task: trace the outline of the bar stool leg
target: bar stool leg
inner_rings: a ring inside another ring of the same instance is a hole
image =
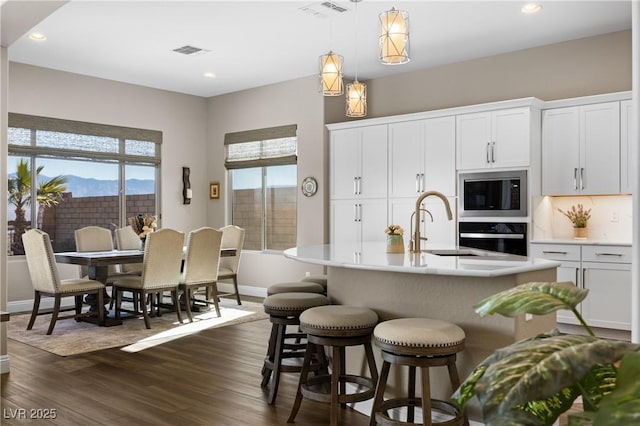
[[[303,364],[300,375],[300,380],[297,391],[295,400],[289,417],[286,423],[293,423],[301,404],[303,396],[301,390],[303,385],[306,385],[310,368],[311,359],[314,351],[316,351],[315,344],[307,341],[307,346],[304,357]]]
[[[380,375],[377,384],[375,396],[372,410],[370,418],[370,426],[375,426],[377,422],[375,417],[377,412],[380,410],[382,404],[387,381],[390,369],[390,363],[385,360],[383,363]]]
[[[447,367],[451,384],[454,392],[460,385],[460,381],[456,365],[456,358],[455,354],[448,359]],[[463,426],[469,426],[469,422],[466,410],[462,412],[463,420]]]
[[[430,376],[428,367],[421,367],[422,391],[422,400],[423,422],[423,426],[432,426],[432,422],[431,413],[432,415],[430,384]]]
[[[344,348],[333,347],[333,365],[331,377],[331,392],[330,415],[330,426],[337,426],[338,424],[339,411],[340,407],[339,400],[339,394],[343,394],[342,388],[344,387],[344,383],[340,383],[340,377],[344,370]]]
[[[274,358],[274,352],[276,343],[278,325],[273,322],[269,341],[268,346],[266,358],[269,361],[273,362]],[[262,374],[263,378],[261,383],[261,387],[265,387],[268,383],[270,379],[271,375],[271,369],[267,368],[266,362],[264,365],[263,363]]]
[[[274,354],[273,369],[272,374],[274,383],[272,384],[269,395],[268,402],[272,406],[275,402],[276,396],[279,385],[281,365],[282,365],[282,356],[284,349],[286,325],[280,324],[277,330],[276,344]]]
[[[409,369],[408,392],[408,400],[409,404],[408,405],[407,422],[413,423],[415,418],[415,406],[416,402],[415,397],[416,375],[416,366],[410,366]]]

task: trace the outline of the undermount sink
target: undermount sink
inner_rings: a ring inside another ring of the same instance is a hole
[[[477,256],[479,255],[470,249],[445,249],[439,250],[436,249],[432,250],[425,250],[425,252],[433,255],[442,256]]]

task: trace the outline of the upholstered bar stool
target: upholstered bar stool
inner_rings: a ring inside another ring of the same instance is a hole
[[[372,410],[370,425],[445,425],[449,426],[468,425],[466,415],[460,411],[458,407],[446,401],[431,399],[429,367],[447,366],[453,392],[459,387],[460,383],[455,363],[457,353],[464,349],[465,341],[465,332],[456,325],[445,321],[422,318],[402,318],[383,322],[377,325],[373,332],[376,344],[382,349],[383,364]],[[406,398],[394,398],[384,401],[384,393],[391,364],[409,366],[408,394]],[[407,407],[407,421],[403,422],[391,419],[386,412],[397,407]],[[415,393],[416,367],[420,367],[422,382],[421,386],[422,398],[416,398]],[[422,407],[423,423],[414,423],[415,407]],[[432,421],[433,412],[442,414],[443,421]]]
[[[302,361],[295,364],[285,362],[285,360],[294,358],[303,359],[306,347],[306,339],[303,333],[287,333],[286,326],[291,325],[299,326],[299,316],[306,309],[318,306],[327,305],[329,302],[326,296],[314,293],[298,293],[292,292],[271,295],[264,299],[263,304],[265,313],[269,314],[272,327],[267,353],[262,370],[262,387],[267,386],[272,377],[272,384],[269,392],[268,403],[274,405],[277,394],[281,372],[300,372],[302,368]],[[318,354],[311,366],[311,371],[317,371],[326,367],[327,363],[323,352]]]
[[[307,334],[307,346],[296,397],[288,422],[293,422],[301,405],[303,397],[312,400],[330,404],[330,426],[338,425],[340,407],[346,404],[371,399],[374,395],[378,374],[371,344],[371,334],[378,321],[378,316],[372,309],[341,305],[331,305],[311,308],[300,314],[300,329]],[[345,355],[346,347],[364,345],[370,377],[346,374]],[[332,364],[331,373],[308,377],[313,353],[325,346],[332,347]],[[348,394],[346,388],[347,382],[359,386],[357,391]],[[330,392],[326,388],[326,384],[330,384]]]
[[[300,292],[307,293],[312,293],[321,294],[325,293],[325,288],[321,284],[310,282],[301,282],[291,282],[277,283],[272,285],[268,287],[267,292],[268,296],[276,294],[293,292],[300,293]]]
[[[327,285],[327,275],[323,274],[314,274],[316,275],[311,275],[303,277],[300,281],[303,282],[311,282],[319,284],[323,286],[326,293]]]

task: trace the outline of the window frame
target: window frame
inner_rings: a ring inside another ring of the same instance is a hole
[[[29,160],[31,167],[31,182],[37,182],[37,172],[36,163],[38,158],[118,164],[117,176],[118,182],[118,226],[122,227],[127,226],[125,170],[127,166],[136,165],[154,168],[155,213],[161,221],[161,157],[162,131],[140,129],[109,125],[13,113],[8,113],[8,129],[14,128],[30,130],[30,145],[17,145],[8,143],[7,150],[7,162],[9,157],[24,157]],[[117,139],[118,153],[110,152],[61,148],[54,148],[47,146],[38,146],[36,136],[38,131],[48,131],[62,133],[82,135],[92,137],[100,136]],[[138,155],[126,153],[126,146],[129,141],[135,141],[154,144],[153,155]],[[32,225],[37,215],[37,203],[29,203]],[[37,185],[31,185],[31,199],[36,199]],[[5,232],[8,232],[8,220],[5,226]],[[10,256],[23,256],[19,254]]]

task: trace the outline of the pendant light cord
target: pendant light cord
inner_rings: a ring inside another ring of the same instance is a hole
[[[355,2],[355,13],[356,17],[355,28],[355,81],[358,81],[358,71],[357,73],[358,65],[358,4],[360,0],[354,0]]]

